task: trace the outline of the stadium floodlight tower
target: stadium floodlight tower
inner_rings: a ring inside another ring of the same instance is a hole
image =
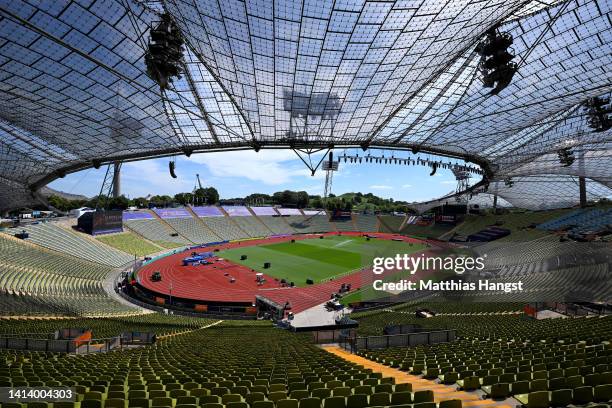
[[[325,205],[327,203],[327,199],[331,193],[333,178],[333,172],[338,171],[339,167],[339,162],[333,160],[333,152],[329,152],[329,156],[328,160],[324,161],[322,164],[322,170],[326,172],[325,184],[323,201]]]
[[[456,190],[455,189],[456,197],[456,201],[459,202],[465,201],[467,204],[467,197],[461,193],[464,192],[469,188],[471,175],[469,171],[465,168],[461,166],[453,166],[451,169],[456,179],[457,183]]]

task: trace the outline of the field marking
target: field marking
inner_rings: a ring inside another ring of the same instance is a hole
[[[413,253],[422,251],[425,246],[409,247],[407,241],[398,242],[385,240],[375,240],[367,242],[359,237],[349,236],[333,236],[326,239],[307,238],[296,242],[297,245],[291,245],[286,241],[241,248],[233,248],[226,250],[219,254],[232,262],[250,268],[274,278],[297,282],[301,282],[303,278],[310,277],[318,283],[324,283],[348,276],[356,273],[367,272],[371,270],[373,258],[384,254]],[[272,269],[262,269],[260,263],[266,261],[272,261]],[[247,261],[240,261],[238,255],[242,253],[248,253],[249,257]],[[304,249],[303,254],[297,246]],[[298,284],[299,288],[307,285]],[[326,251],[328,256],[322,256]],[[227,252],[233,254],[228,257]]]
[[[332,246],[335,248],[336,247],[340,247],[345,245],[354,241],[354,239],[349,239],[338,243]]]

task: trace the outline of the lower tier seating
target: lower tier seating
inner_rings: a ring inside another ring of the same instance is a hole
[[[381,334],[381,323],[415,323],[426,327],[455,328],[460,339],[454,342],[407,348],[403,347],[375,350],[365,350],[358,352],[363,356],[383,364],[398,368],[424,378],[451,385],[456,384],[463,390],[481,389],[487,397],[504,399],[512,395],[527,406],[566,406],[570,404],[584,405],[592,402],[607,403],[612,396],[612,350],[609,341],[612,335],[612,316],[601,317],[535,320],[522,315],[483,315],[479,305],[469,306],[475,314],[460,316],[440,316],[424,319],[413,317],[417,304],[405,309],[395,308],[406,312],[379,312],[352,316],[360,322],[359,331],[366,334]]]
[[[11,238],[0,235],[0,302],[3,306],[0,310],[0,314],[9,315],[52,314],[69,315],[102,315],[134,313],[138,310],[115,301],[108,295],[103,286],[105,278],[112,272],[112,268],[98,264],[89,262],[60,253],[35,247]]]
[[[14,232],[25,230],[29,235],[28,241],[53,250],[66,253],[75,257],[98,263],[116,267],[121,266],[133,260],[132,256],[89,238],[83,236],[79,233],[71,231],[52,222],[47,222],[43,223],[26,225],[9,231]]]

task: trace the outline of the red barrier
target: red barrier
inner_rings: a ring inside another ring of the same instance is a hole
[[[81,346],[80,345],[88,343],[92,338],[92,332],[90,331],[86,331],[74,339],[73,341],[77,348],[78,347]]]

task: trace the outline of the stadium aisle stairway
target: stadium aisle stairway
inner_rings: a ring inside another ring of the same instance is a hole
[[[372,361],[357,355],[352,354],[337,346],[324,346],[323,349],[352,363],[357,364],[376,373],[380,373],[385,377],[390,377],[395,379],[395,384],[401,384],[408,383],[412,385],[412,392],[432,390],[434,395],[434,401],[437,402],[449,400],[461,400],[463,407],[488,407],[511,408],[512,406],[504,402],[495,401],[490,399],[482,400],[478,394],[460,391],[450,386],[433,382],[401,371]]]

